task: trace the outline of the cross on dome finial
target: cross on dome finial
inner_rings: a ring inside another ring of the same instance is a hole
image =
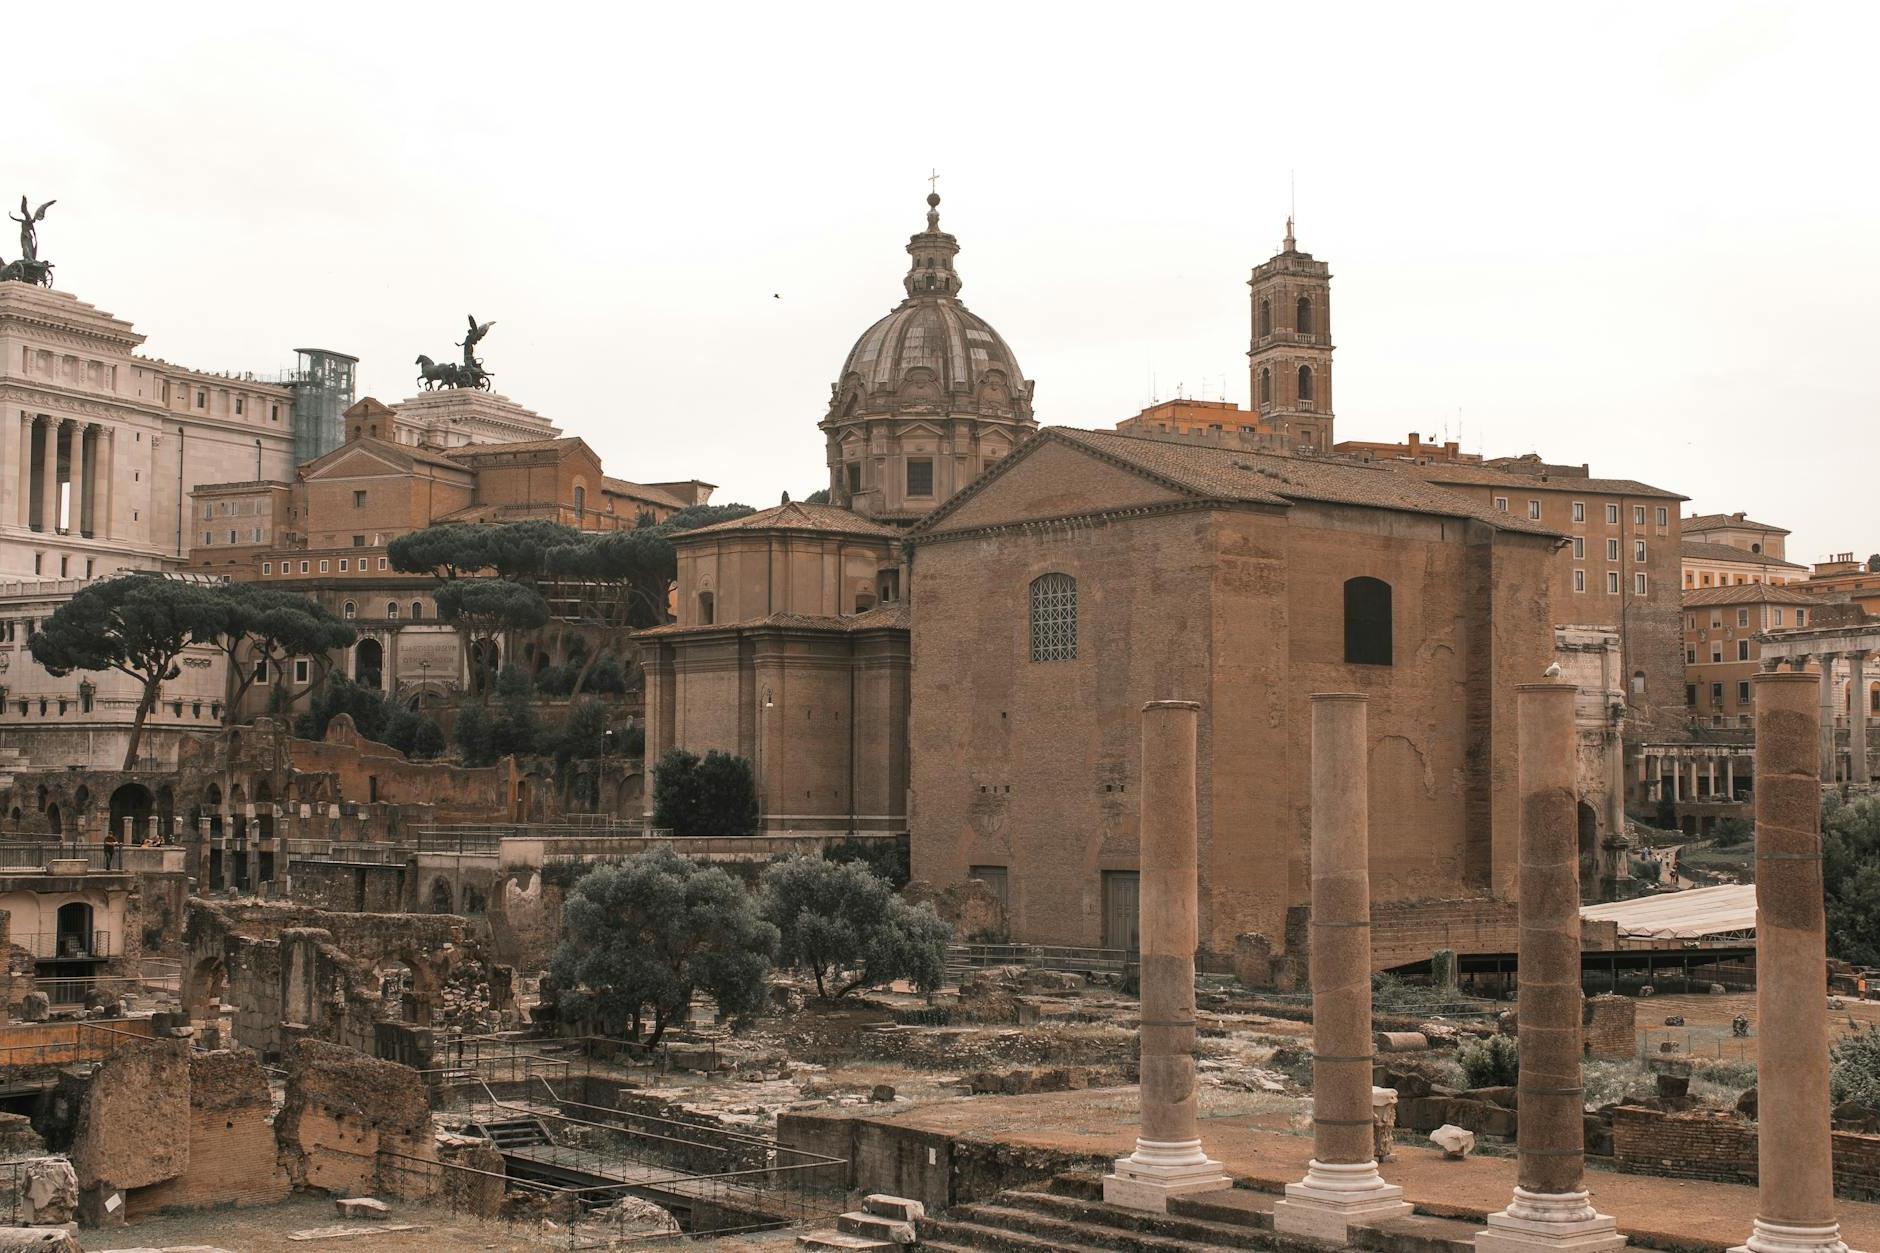
[[[927,197],[926,231],[910,238],[907,250],[913,260],[913,265],[903,283],[909,297],[930,296],[957,296],[961,281],[952,266],[952,259],[959,251],[957,240],[940,229],[938,209],[941,197],[931,189]],[[930,188],[938,176],[936,171],[930,178]]]

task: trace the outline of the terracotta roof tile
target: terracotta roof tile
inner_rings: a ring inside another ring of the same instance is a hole
[[[1504,530],[1552,536],[1560,533],[1531,520],[1510,515],[1382,465],[1329,458],[1290,456],[1157,439],[1152,436],[1051,426],[1000,464],[1016,462],[1041,440],[1059,440],[1125,464],[1199,498],[1280,505],[1306,501],[1354,505],[1407,512],[1480,520]],[[915,529],[928,532],[950,511],[952,501]],[[1000,467],[996,467],[953,501],[980,489]]]
[[[1678,500],[1689,499],[1676,493],[1634,480],[1583,477],[1541,476],[1515,473],[1494,467],[1462,464],[1399,462],[1392,467],[1402,472],[1415,474],[1437,484],[1463,484],[1479,486],[1498,486],[1568,492],[1579,491],[1592,494],[1659,497]]]
[[[1730,561],[1767,567],[1779,567],[1804,571],[1809,567],[1764,554],[1751,552],[1725,543],[1686,539],[1681,541],[1681,553],[1684,558],[1712,561]]]
[[[1784,586],[1762,583],[1685,590],[1681,601],[1686,608],[1712,606],[1763,603],[1790,605],[1821,606],[1823,599]]]
[[[1749,529],[1784,535],[1791,534],[1787,529],[1754,521],[1739,515],[1717,513],[1687,516],[1682,522],[1682,531],[1687,534],[1722,529]]]
[[[697,537],[733,531],[765,531],[774,530],[819,532],[888,538],[899,536],[902,532],[845,509],[833,506],[792,501],[747,516],[686,531],[671,537],[675,543],[689,541]]]

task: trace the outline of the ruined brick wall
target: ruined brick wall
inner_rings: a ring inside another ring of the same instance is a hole
[[[1613,1113],[1613,1155],[1616,1168],[1631,1173],[1754,1184],[1757,1178],[1756,1126],[1729,1114],[1710,1112],[1671,1114],[1636,1107],[1621,1107]],[[1851,1199],[1880,1198],[1880,1137],[1839,1131],[1831,1134],[1836,1194]]]
[[[296,1043],[288,1052],[286,1096],[274,1126],[280,1161],[295,1188],[316,1188],[344,1195],[374,1195],[419,1200],[436,1194],[442,1185],[427,1092],[418,1073],[406,1067],[325,1042],[309,1040]]]
[[[269,1086],[255,1054],[223,1051],[192,1054],[189,1059],[188,1078],[187,1164],[184,1170],[174,1178],[134,1191],[127,1199],[128,1217],[135,1218],[169,1208],[265,1205],[282,1200],[289,1192],[288,1179],[277,1161]]]
[[[82,1191],[99,1196],[114,1190],[144,1187],[180,1176],[189,1165],[190,1047],[188,1040],[154,1040],[124,1050],[102,1061],[85,1082],[72,1130],[69,1154]]]
[[[1599,995],[1585,999],[1583,1037],[1586,1055],[1596,1059],[1623,1060],[1633,1057],[1637,1051],[1636,1020],[1637,1003],[1632,998],[1613,995]]]
[[[1373,969],[1384,969],[1429,959],[1435,949],[1448,949],[1458,952],[1516,952],[1518,945],[1517,905],[1512,901],[1483,896],[1430,900],[1374,901],[1372,908]]]
[[[408,899],[407,874],[405,865],[357,864],[320,862],[296,860],[292,866],[288,899],[295,903],[337,912],[393,913],[406,909]]]
[[[358,801],[376,800],[385,804],[423,804],[435,807],[437,821],[489,821],[492,815],[508,815],[513,789],[514,764],[506,761],[490,767],[467,768],[445,763],[410,762],[391,747],[363,738],[345,714],[334,718],[323,741],[292,739],[288,745],[291,767],[296,771],[333,776],[341,796]]]

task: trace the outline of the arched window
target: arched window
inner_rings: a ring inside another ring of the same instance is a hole
[[[343,606],[343,618],[349,620],[356,618],[356,603],[348,599]]]
[[[410,608],[410,616],[413,621],[418,620],[422,618],[423,612],[423,605],[421,601],[412,601]]]
[[[1077,591],[1075,578],[1061,573],[1051,573],[1039,577],[1030,584],[1030,619],[1031,661],[1042,662],[1075,660],[1077,656]]]
[[[715,604],[714,594],[708,591],[701,591],[698,595],[698,625],[714,625]]]
[[[1259,402],[1263,404],[1271,403],[1272,397],[1272,382],[1270,369],[1263,367],[1260,373],[1259,382]]]
[[[1270,300],[1264,298],[1259,302],[1258,313],[1258,334],[1262,336],[1272,335],[1272,313]]]
[[[1295,324],[1297,332],[1303,336],[1312,333],[1312,305],[1309,297],[1302,296],[1297,300]]]
[[[1297,380],[1298,402],[1303,407],[1309,407],[1314,399],[1313,395],[1314,379],[1310,366],[1299,366]]]
[[[385,610],[385,615],[388,620],[396,621],[399,617],[399,606],[397,602],[393,601],[388,601]]]
[[[1644,670],[1633,671],[1631,678],[1631,690],[1633,695],[1643,696],[1646,691],[1646,676]]]
[[[1392,590],[1389,584],[1375,578],[1362,576],[1347,580],[1344,586],[1345,660],[1349,664],[1390,666],[1393,662],[1392,619]]]
[[[574,489],[574,509],[577,516],[577,526],[581,519],[584,515],[585,499],[585,488],[577,485]]]

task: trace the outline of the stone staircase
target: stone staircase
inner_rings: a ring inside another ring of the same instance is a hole
[[[1271,1233],[1273,1196],[1239,1189],[1173,1200],[1167,1215],[1127,1209],[1102,1203],[1099,1177],[1076,1173],[1057,1176],[1045,1191],[1009,1190],[988,1201],[956,1207],[939,1216],[918,1221],[921,1251],[960,1253],[973,1249],[997,1253],[1227,1253],[1232,1250],[1269,1250],[1278,1248]]]
[[[544,1122],[537,1117],[514,1117],[503,1119],[485,1121],[476,1126],[489,1139],[493,1147],[500,1151],[526,1147],[550,1145],[553,1141]]]
[[[863,1209],[839,1215],[835,1229],[814,1231],[797,1237],[796,1246],[805,1249],[849,1253],[901,1253],[916,1243],[916,1223],[924,1217],[924,1207],[921,1202],[880,1194],[872,1194],[864,1198]]]
[[[1329,1246],[1272,1231],[1274,1194],[1238,1188],[1171,1199],[1167,1215],[1132,1210],[1103,1203],[1100,1175],[1073,1171],[1055,1177],[1044,1191],[1009,1190],[988,1201],[955,1207],[938,1216],[916,1218],[920,1250],[929,1253],[1227,1253],[1245,1250],[1271,1250],[1283,1253],[1324,1253]],[[1352,1229],[1349,1247],[1376,1253],[1472,1253],[1478,1224],[1412,1215]]]

